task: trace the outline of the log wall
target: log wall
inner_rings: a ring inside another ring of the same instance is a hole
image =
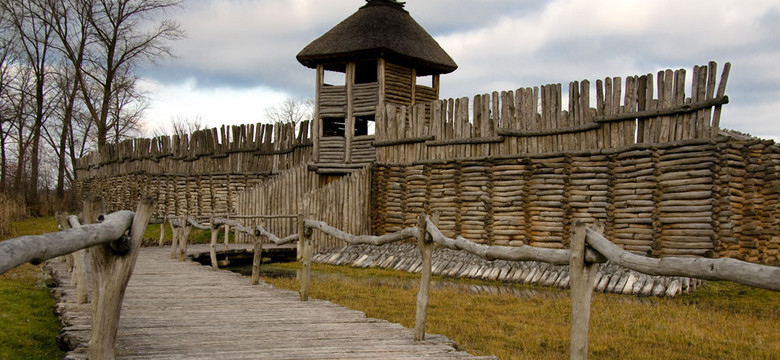
[[[545,154],[422,161],[399,163],[379,162],[373,168],[372,215],[373,233],[380,235],[415,225],[420,212],[439,213],[439,225],[446,236],[460,235],[476,242],[497,245],[530,245],[548,248],[565,248],[571,235],[571,226],[576,220],[605,222],[605,235],[626,250],[658,257],[679,256],[731,257],[754,262],[777,263],[780,244],[780,209],[777,204],[780,193],[780,146],[770,141],[721,139],[694,140],[654,145],[641,144],[610,150],[555,152]]]
[[[110,211],[132,208],[142,195],[148,194],[156,197],[157,203],[154,216],[159,217],[168,214],[179,214],[186,210],[192,215],[205,215],[215,213],[236,212],[235,197],[244,189],[253,187],[272,176],[297,165],[307,163],[311,157],[311,141],[309,137],[309,122],[303,122],[297,132],[291,124],[268,124],[246,125],[209,129],[182,136],[166,136],[150,139],[135,139],[108,146],[100,152],[94,152],[76,161],[77,180],[74,189],[81,194],[104,194]]]

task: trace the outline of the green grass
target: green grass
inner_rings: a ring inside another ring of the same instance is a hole
[[[751,288],[732,283],[710,282],[693,295],[681,296],[673,299],[657,298],[640,298],[622,295],[594,294],[591,310],[589,353],[592,359],[780,359],[780,337],[777,332],[780,321],[780,293]],[[456,341],[461,349],[480,355],[495,355],[502,359],[562,359],[568,357],[569,342],[570,300],[567,290],[560,290],[562,297],[550,296],[519,298],[511,295],[473,294],[450,289],[431,291],[427,332],[445,335]],[[369,316],[399,323],[410,328],[414,326],[416,287],[381,285],[367,285],[358,281],[311,282],[311,297],[332,301],[363,312]],[[366,277],[369,272],[360,269],[315,265],[314,270]],[[299,285],[295,280],[265,279],[276,286],[297,290]],[[406,278],[419,276],[383,270],[370,270],[370,276],[380,275]]]
[[[14,269],[0,276],[0,335],[0,359],[62,359],[64,353],[59,350],[55,341],[60,329],[60,324],[53,312],[54,301],[43,282],[43,274],[40,266],[25,264]],[[11,237],[37,234],[56,231],[56,221],[52,218],[39,218],[13,223]]]

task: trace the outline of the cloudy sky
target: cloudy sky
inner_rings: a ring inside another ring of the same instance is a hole
[[[724,106],[721,126],[780,141],[780,1],[772,0],[455,0],[407,0],[406,9],[441,45],[459,65],[459,69],[441,78],[441,98],[459,97],[551,83],[563,83],[565,90],[569,81],[655,73],[659,70],[685,68],[689,77],[693,66],[715,60],[720,70],[727,61],[733,63],[726,93],[731,102]],[[302,48],[362,6],[365,0],[187,0],[183,9],[172,15],[186,31],[187,38],[175,43],[176,58],[143,68],[144,83],[153,103],[146,116],[147,128],[154,128],[176,117],[200,118],[209,126],[264,121],[264,109],[289,97],[313,98],[315,72],[297,63],[295,56]]]

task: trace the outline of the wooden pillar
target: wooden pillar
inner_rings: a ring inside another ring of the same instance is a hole
[[[410,107],[416,104],[416,88],[417,82],[416,84],[417,76],[417,72],[415,68],[412,68],[411,71],[411,90],[410,88],[411,94],[411,100]]]
[[[437,100],[439,99],[440,85],[440,75],[438,74],[434,74],[433,77],[432,86]]]
[[[226,224],[224,226],[224,246],[225,250],[229,250],[229,234],[230,226]],[[225,218],[229,219],[228,220],[230,219],[229,216]]]
[[[153,211],[154,199],[148,196],[140,201],[136,210],[130,230],[129,237],[120,239],[114,242],[95,246],[90,250],[93,273],[92,330],[89,345],[89,359],[114,359],[114,351],[121,307],[127,284],[132,274],[137,258],[143,236]]]
[[[251,281],[252,285],[258,285],[260,278],[260,268],[262,261],[263,247],[262,243],[262,239],[258,237],[254,237],[254,242],[253,263],[252,268]]]
[[[162,222],[160,225],[160,234],[158,246],[162,247],[164,243],[165,232],[165,228],[166,216],[163,216]]]
[[[322,64],[318,64],[316,70],[315,100],[314,112],[312,122],[313,122],[311,135],[313,147],[313,152],[312,156],[314,163],[319,163],[319,156],[320,140],[322,136],[322,120],[320,117],[320,107],[322,87],[324,82],[324,68]]]
[[[345,164],[351,164],[352,148],[352,142],[354,135],[355,126],[354,109],[354,93],[353,89],[355,80],[355,73],[356,65],[353,61],[346,64],[346,81],[347,103],[345,123]]]
[[[416,309],[415,336],[414,337],[415,341],[420,341],[424,340],[425,335],[430,286],[432,274],[432,260],[433,242],[427,234],[426,221],[427,214],[422,213],[418,219],[418,234],[417,239],[422,258],[421,280],[417,296]]]
[[[572,308],[570,336],[570,360],[583,360],[587,359],[588,353],[588,339],[591,297],[593,288],[593,264],[589,264],[585,262],[585,253],[586,229],[583,221],[577,221],[573,227],[573,233],[570,244],[570,280],[571,286]]]
[[[301,301],[307,301],[309,296],[309,291],[311,276],[311,266],[313,254],[312,229],[310,228],[306,228],[302,225],[303,223],[302,215],[299,215],[299,240],[303,245],[303,258],[300,297]]]
[[[380,108],[384,108],[385,104],[386,92],[386,63],[385,59],[381,58],[377,62],[377,71],[378,93],[378,99],[377,106]]]
[[[219,231],[219,227],[214,225],[214,218],[212,215],[210,218],[210,259],[213,271],[217,271],[219,268],[217,258],[216,247],[217,239]]]
[[[182,228],[176,227],[174,226],[173,222],[169,219],[169,224],[171,228],[172,235],[171,252],[170,258],[174,260],[177,256],[177,252],[179,239],[179,233],[181,229]]]
[[[179,261],[183,261],[186,259],[188,243],[188,239],[191,229],[191,227],[188,222],[188,215],[184,214],[181,219],[182,223],[182,227],[179,233],[179,256],[178,254]]]

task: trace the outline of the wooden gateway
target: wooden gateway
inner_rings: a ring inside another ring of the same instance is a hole
[[[372,145],[377,107],[389,104],[407,106],[439,100],[439,76],[457,69],[455,62],[423,28],[405,10],[403,4],[393,0],[368,0],[366,5],[304,48],[297,56],[297,60],[305,66],[316,69],[316,91],[313,133],[313,164],[309,167],[321,174],[344,174],[369,164],[376,160],[376,151]]]

